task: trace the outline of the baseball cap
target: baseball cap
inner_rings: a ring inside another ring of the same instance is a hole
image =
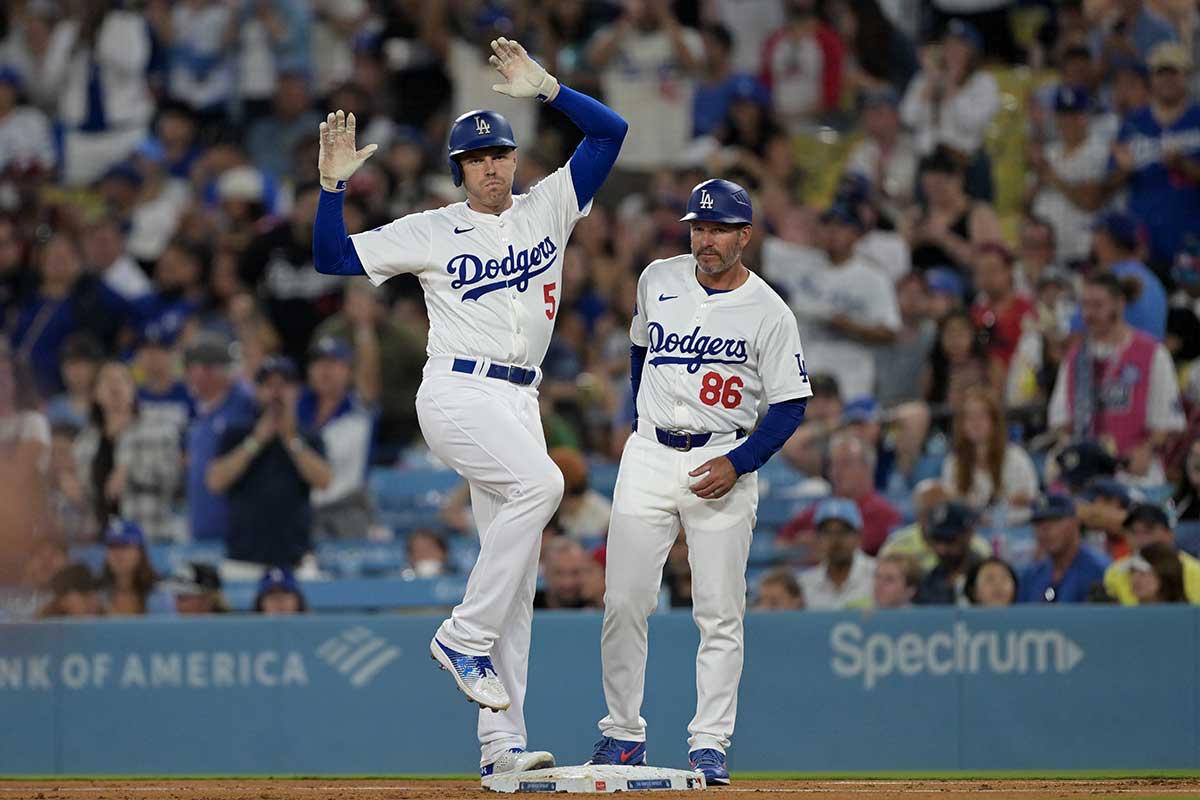
[[[973,527],[976,517],[975,513],[962,503],[955,501],[948,501],[934,507],[930,512],[928,525],[925,529],[925,534],[930,538],[944,541],[953,540],[969,532]]]
[[[964,282],[958,271],[950,267],[934,267],[925,272],[926,285],[930,293],[945,294],[961,297],[964,292]]]
[[[182,333],[183,323],[182,315],[168,314],[145,325],[142,330],[139,339],[139,346],[154,346],[168,349],[174,346]]]
[[[215,365],[229,365],[232,361],[229,340],[220,333],[209,331],[203,331],[198,333],[192,338],[185,351],[184,358],[186,365],[198,364]]]
[[[1129,509],[1133,501],[1132,496],[1128,488],[1111,476],[1097,476],[1089,481],[1080,498],[1090,502],[1101,499],[1118,500],[1122,508]]]
[[[835,196],[835,205],[842,204],[855,207],[862,203],[871,201],[871,182],[867,176],[855,171],[846,171],[840,177]]]
[[[836,398],[840,398],[840,386],[835,376],[828,373],[815,373],[810,375],[810,383],[814,396]]]
[[[879,421],[880,409],[878,401],[872,396],[866,395],[857,397],[846,402],[843,408],[842,420],[843,424],[874,422]]]
[[[201,562],[187,562],[176,567],[169,578],[162,582],[162,586],[173,594],[181,596],[195,596],[221,590],[222,585],[218,570],[213,565]]]
[[[265,192],[264,178],[261,172],[252,166],[238,166],[225,170],[218,179],[216,186],[217,197],[222,201],[233,201],[262,202]]]
[[[1031,510],[1031,522],[1036,523],[1044,521],[1068,518],[1075,516],[1076,508],[1074,503],[1069,496],[1059,493],[1049,493],[1036,499]]]
[[[1130,250],[1136,248],[1139,242],[1140,224],[1137,218],[1126,212],[1118,210],[1111,210],[1098,215],[1092,226],[1092,231],[1106,233],[1119,245],[1125,249]]]
[[[131,520],[113,517],[104,533],[104,545],[109,546],[144,546],[144,535],[139,525]]]
[[[14,66],[10,64],[0,64],[0,83],[6,83],[13,87],[15,91],[20,92],[24,87],[24,81],[21,72]]]
[[[1085,485],[1096,476],[1113,476],[1121,465],[1121,461],[1110,453],[1096,440],[1083,440],[1069,445],[1060,452],[1056,460],[1062,478],[1072,490],[1077,490]]]
[[[280,567],[271,567],[263,574],[258,586],[258,595],[265,595],[274,592],[286,592],[299,593],[298,583],[291,571]]]
[[[1149,74],[1148,68],[1144,62],[1137,58],[1125,55],[1114,55],[1110,61],[1111,69],[1114,76],[1120,72],[1131,72],[1144,80],[1148,78]]]
[[[1128,527],[1136,522],[1140,522],[1154,526],[1159,526],[1168,528],[1172,527],[1170,518],[1165,509],[1157,504],[1143,502],[1132,505],[1123,523]]]
[[[828,497],[819,502],[814,519],[814,525],[818,528],[828,521],[833,520],[838,520],[845,523],[855,530],[861,530],[863,523],[861,513],[856,503],[848,498],[840,497]]]
[[[309,351],[310,360],[323,359],[327,358],[345,362],[351,362],[353,354],[352,349],[345,340],[331,336],[323,336],[314,342]]]
[[[1039,289],[1050,284],[1054,284],[1064,288],[1071,288],[1073,284],[1071,277],[1065,270],[1057,267],[1046,267],[1039,275],[1036,282],[1036,287]]]
[[[837,202],[823,212],[820,218],[821,222],[828,223],[835,223],[863,229],[865,224],[854,207],[845,202]]]
[[[1055,92],[1054,105],[1056,111],[1062,113],[1081,113],[1088,112],[1091,108],[1091,99],[1086,87],[1059,86]]]
[[[982,49],[983,45],[983,38],[979,30],[971,23],[961,19],[956,18],[949,21],[946,30],[946,38],[954,37],[960,39],[968,43],[978,50]]]
[[[1147,58],[1147,66],[1152,70],[1163,68],[1172,68],[1184,72],[1189,72],[1192,67],[1191,57],[1187,49],[1177,42],[1167,41],[1156,45],[1150,52]]]
[[[863,109],[875,108],[883,106],[896,107],[900,105],[901,99],[898,93],[893,89],[888,87],[864,91],[860,96],[860,99]]]
[[[295,365],[290,358],[280,355],[272,355],[264,359],[255,374],[255,383],[261,383],[269,377],[277,374],[282,376],[289,381],[297,380],[297,371]]]
[[[768,106],[770,102],[770,96],[766,87],[758,80],[749,76],[744,76],[736,80],[732,88],[732,99],[748,101],[764,107]]]

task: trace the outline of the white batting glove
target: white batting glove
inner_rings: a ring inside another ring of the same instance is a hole
[[[357,151],[355,147],[356,121],[353,112],[346,116],[341,109],[328,115],[327,120],[320,124],[320,142],[318,162],[321,186],[331,192],[343,192],[351,176],[377,149],[377,144],[370,144]]]
[[[494,53],[488,60],[506,80],[506,83],[492,85],[494,91],[513,97],[537,97],[544,100],[552,99],[558,91],[558,81],[531,58],[518,42],[501,37],[490,42]]]

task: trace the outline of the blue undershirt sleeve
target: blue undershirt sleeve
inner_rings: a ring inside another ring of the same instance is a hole
[[[630,348],[630,379],[632,391],[634,427],[636,428],[637,420],[637,398],[646,358],[648,354],[648,348],[634,344]]]
[[[771,458],[793,434],[803,419],[807,403],[807,398],[789,400],[769,405],[767,413],[761,422],[745,442],[727,454],[738,475],[742,475],[757,470]]]
[[[628,129],[628,123],[616,113],[595,99],[560,84],[558,94],[549,104],[563,113],[584,133],[584,138],[569,159],[570,171],[579,209],[583,209],[592,199],[613,167]]]
[[[322,188],[313,229],[313,253],[314,265],[317,271],[324,274],[355,276],[365,276],[366,273],[355,248],[345,229],[343,214],[344,193],[327,191]]]

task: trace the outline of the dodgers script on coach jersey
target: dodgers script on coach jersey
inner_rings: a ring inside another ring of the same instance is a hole
[[[648,349],[637,401],[638,420],[664,429],[697,432],[724,432],[752,429],[757,422],[760,402],[773,403],[812,396],[812,392],[794,314],[773,289],[751,271],[743,286],[709,296],[695,276],[696,260],[689,254],[654,262],[645,269],[638,283],[637,306],[630,333],[633,342]]]
[[[518,365],[540,365],[548,348],[561,295],[563,251],[575,224],[590,211],[591,203],[580,211],[568,167],[562,167],[535,185],[527,194],[513,196],[513,205],[498,216],[474,211],[464,202],[405,216],[374,230],[350,236],[370,281],[377,286],[396,274],[415,273],[423,285],[430,322],[427,356],[466,354]]]

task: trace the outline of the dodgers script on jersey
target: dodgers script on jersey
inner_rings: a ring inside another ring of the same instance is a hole
[[[499,215],[476,212],[463,202],[402,217],[382,227],[350,236],[370,281],[377,286],[396,274],[415,273],[423,285],[430,322],[427,354],[484,357],[507,364],[539,366],[548,348],[561,295],[563,252],[575,224],[590,211],[591,203],[580,211],[567,164],[536,184],[527,194],[513,196],[513,205]]]
[[[645,269],[638,283],[637,306],[630,333],[633,342],[649,349],[637,398],[638,421],[669,430],[720,433],[754,428],[761,405],[812,396],[795,316],[781,298],[753,272],[741,287],[709,296],[695,277],[696,260],[689,254],[654,262]]]

